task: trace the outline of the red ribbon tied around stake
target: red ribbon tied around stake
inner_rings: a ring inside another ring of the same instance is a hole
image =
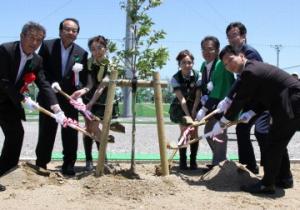
[[[36,77],[34,73],[32,72],[28,73],[26,73],[23,78],[24,82],[24,84],[21,89],[20,92],[20,93],[24,94],[22,93],[27,92],[29,91],[28,89],[28,85],[35,81]]]

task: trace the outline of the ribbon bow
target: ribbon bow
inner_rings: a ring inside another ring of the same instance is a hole
[[[35,82],[36,77],[34,73],[32,72],[28,73],[26,73],[23,78],[24,82],[24,84],[21,89],[20,92],[21,93],[23,94],[24,93],[29,91],[28,87],[30,83],[31,84],[34,80]]]

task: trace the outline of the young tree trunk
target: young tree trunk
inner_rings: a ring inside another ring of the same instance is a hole
[[[136,174],[136,170],[135,155],[135,146],[136,124],[136,113],[135,109],[136,103],[136,91],[132,91],[132,141],[131,158],[131,167],[130,169],[133,174]]]

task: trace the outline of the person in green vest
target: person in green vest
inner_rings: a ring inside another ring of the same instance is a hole
[[[205,61],[202,64],[200,72],[202,76],[201,83],[201,87],[202,95],[201,99],[202,107],[197,114],[196,120],[200,121],[204,116],[214,110],[217,106],[220,101],[226,97],[234,81],[235,81],[233,73],[226,70],[222,62],[218,59],[218,55],[220,47],[219,41],[216,37],[212,36],[206,36],[201,42],[202,55]],[[214,141],[212,138],[208,137],[207,138],[208,143],[212,151],[213,155],[211,164],[207,165],[209,169],[216,165],[220,162],[226,160],[227,147],[227,143],[228,137],[226,132],[225,132],[215,137],[221,141]],[[220,115],[216,115],[209,119],[204,128],[204,133],[209,132],[220,117]]]
[[[178,63],[179,71],[175,74],[173,76],[171,80],[171,85],[176,96],[172,102],[170,106],[170,110],[169,112],[171,121],[175,123],[179,124],[180,132],[180,137],[182,136],[184,131],[187,129],[187,125],[185,125],[181,119],[185,116],[189,116],[194,120],[199,109],[201,104],[200,101],[200,93],[201,95],[200,86],[200,80],[199,75],[193,68],[194,60],[194,56],[187,50],[183,50],[177,55],[176,59]],[[190,169],[193,170],[197,169],[196,159],[198,148],[198,142],[190,145],[191,152],[190,157]],[[181,170],[188,170],[187,163],[186,148],[179,149],[180,161],[179,166]],[[191,139],[198,137],[197,130],[197,129],[191,132]]]

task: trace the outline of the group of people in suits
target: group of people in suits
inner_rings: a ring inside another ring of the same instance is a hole
[[[259,144],[261,155],[260,163],[264,170],[263,179],[254,184],[240,187],[243,191],[254,193],[274,194],[277,186],[285,189],[294,187],[293,177],[291,172],[287,146],[293,135],[300,127],[300,83],[295,77],[276,67],[265,63],[257,50],[247,44],[246,36],[247,32],[246,27],[240,22],[233,22],[228,25],[226,32],[229,44],[219,52],[218,38],[209,36],[204,38],[201,43],[202,54],[205,61],[201,68],[202,78],[193,76],[199,73],[192,70],[193,58],[189,53],[181,59],[191,59],[190,63],[184,62],[179,62],[179,71],[173,76],[171,83],[176,97],[171,105],[170,117],[173,122],[179,123],[182,137],[185,128],[183,122],[178,119],[186,114],[196,120],[200,121],[213,110],[219,113],[207,122],[205,128],[205,134],[213,153],[213,160],[208,169],[226,159],[226,145],[227,141],[226,128],[227,124],[237,119],[241,122],[236,127],[239,161],[256,175],[259,171],[250,137],[251,126],[255,125],[255,136]],[[180,153],[180,169],[186,170],[186,149]],[[187,89],[187,80],[195,90],[193,92]],[[191,161],[191,169],[195,168],[194,159]],[[197,130],[192,131],[192,137],[197,136]],[[194,153],[191,146],[191,158]],[[177,106],[177,111],[171,111]],[[194,101],[188,101],[192,97]],[[195,109],[199,110],[195,115]],[[214,141],[215,138],[222,141]],[[234,82],[233,73],[236,78]],[[227,70],[227,75],[223,72]],[[201,101],[200,105],[197,100]]]
[[[89,63],[94,65],[88,65],[88,53],[82,48],[74,42],[80,30],[80,26],[78,20],[71,18],[65,18],[59,25],[59,39],[44,40],[46,33],[45,28],[40,24],[33,22],[26,23],[23,27],[20,36],[20,41],[5,43],[0,45],[0,125],[3,131],[5,138],[0,158],[0,176],[6,174],[18,164],[24,136],[24,131],[21,120],[25,120],[25,116],[24,107],[34,111],[40,106],[55,113],[53,118],[43,113],[39,112],[39,123],[38,142],[36,148],[36,166],[47,169],[47,164],[51,161],[51,157],[58,125],[62,125],[61,133],[63,149],[63,155],[62,174],[69,176],[75,175],[74,165],[77,157],[78,137],[77,131],[65,125],[67,118],[78,121],[78,110],[74,107],[61,95],[55,93],[51,86],[56,82],[56,86],[68,94],[75,100],[87,93],[93,98],[93,102],[86,107],[101,118],[104,114],[104,109],[100,113],[96,107],[98,100],[105,101],[107,88],[101,85],[99,85],[103,79],[109,75],[108,63],[106,62],[107,40],[102,36],[93,37],[89,42],[89,47],[92,52],[92,56]],[[37,98],[37,103],[21,92],[25,84],[24,78],[29,72],[35,75],[35,82],[40,90]],[[73,71],[74,66],[79,64],[82,67],[77,74]],[[92,149],[90,145],[86,151],[90,155]],[[4,191],[5,187],[0,184],[0,191]],[[105,68],[103,68],[102,61],[105,60]],[[38,54],[35,51],[40,47]],[[91,164],[89,163],[89,170],[91,170]],[[101,109],[105,106],[102,102]]]

